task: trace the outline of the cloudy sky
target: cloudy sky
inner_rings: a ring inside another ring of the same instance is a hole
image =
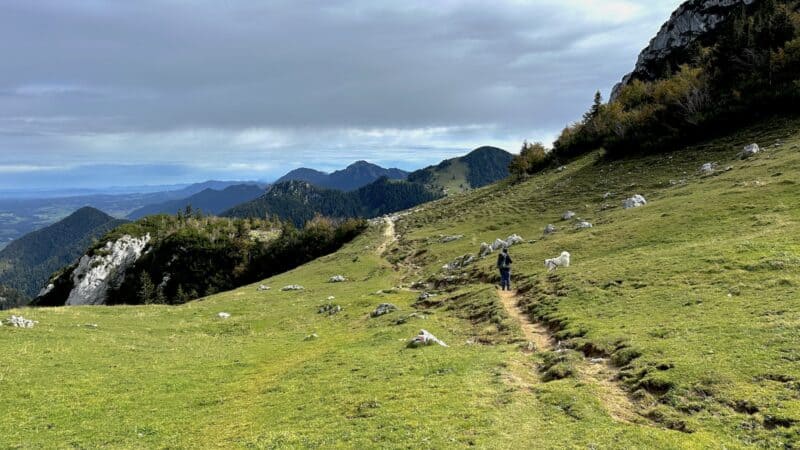
[[[598,88],[605,93],[634,64],[637,55],[681,0],[227,0],[35,0],[0,0],[0,189],[68,186],[73,187],[183,183],[211,178],[270,180],[299,165],[331,170],[359,159],[411,169],[461,154],[480,145],[496,145],[515,152],[524,139],[550,142],[564,125],[580,117]]]

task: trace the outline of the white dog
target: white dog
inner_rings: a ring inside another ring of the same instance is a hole
[[[544,264],[550,273],[555,270],[559,267],[570,267],[570,258],[571,256],[569,252],[563,251],[559,257],[545,260]]]

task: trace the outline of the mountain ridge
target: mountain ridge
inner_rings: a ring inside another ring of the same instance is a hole
[[[408,172],[395,168],[387,169],[363,160],[359,160],[340,170],[328,173],[313,169],[305,168],[294,169],[277,180],[274,184],[278,184],[288,181],[305,181],[320,187],[345,191],[351,191],[376,181],[383,176],[390,179],[401,180],[407,178]]]

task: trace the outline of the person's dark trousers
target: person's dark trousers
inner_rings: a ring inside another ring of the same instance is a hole
[[[511,284],[511,276],[510,269],[500,269],[501,279],[501,289],[506,290],[510,290]]]

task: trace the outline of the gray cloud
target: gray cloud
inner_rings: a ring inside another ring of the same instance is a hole
[[[341,166],[347,158],[367,157],[377,160],[422,163],[484,144],[496,143],[516,148],[522,139],[550,139],[565,124],[581,115],[596,88],[607,89],[634,64],[635,56],[680,1],[607,0],[391,1],[365,0],[177,1],[157,0],[0,2],[0,96],[0,165],[23,167],[47,159],[47,166],[101,163],[215,165],[224,160],[231,167],[261,158],[279,173],[281,166],[295,164]]]

